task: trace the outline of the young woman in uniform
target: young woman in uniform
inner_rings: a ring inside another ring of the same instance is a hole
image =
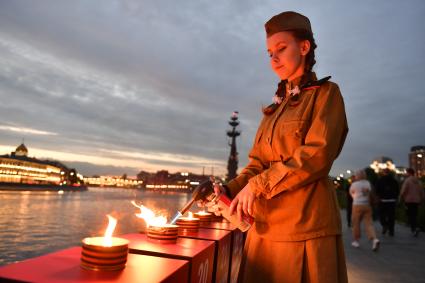
[[[240,215],[252,215],[255,219],[255,223],[248,232],[240,276],[241,282],[313,282],[342,283],[347,282],[347,277],[344,252],[341,234],[341,221],[334,187],[328,176],[332,164],[342,149],[348,130],[343,99],[337,84],[329,81],[329,76],[318,81],[312,69],[315,63],[314,53],[316,46],[309,19],[303,15],[293,12],[284,12],[273,17],[265,24],[267,48],[272,69],[280,79],[273,104],[263,109],[264,116],[259,126],[249,157],[249,163],[236,178],[232,180],[223,188],[234,199],[231,205],[231,211]]]

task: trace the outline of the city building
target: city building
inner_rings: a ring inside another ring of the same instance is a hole
[[[407,173],[407,168],[403,166],[396,166],[395,171],[397,175],[401,175],[405,176]]]
[[[191,191],[203,181],[208,180],[209,176],[204,175],[200,175],[187,172],[170,173],[166,170],[162,170],[155,173],[150,173],[145,171],[141,171],[137,176],[138,180],[143,180],[143,188],[148,190],[175,191]]]
[[[409,167],[415,170],[416,174],[416,176],[420,177],[425,176],[425,146],[414,146],[410,148],[409,159]]]
[[[39,185],[66,185],[81,184],[83,177],[74,170],[76,169],[70,169],[60,162],[47,160],[42,160],[32,157],[28,157],[28,149],[23,143],[17,147],[15,151],[5,155],[0,155],[0,183]]]
[[[388,157],[382,156],[374,159],[370,165],[370,169],[371,168],[378,174],[382,172],[382,170],[387,169],[396,172],[396,167],[392,159]]]
[[[140,187],[143,183],[143,181],[131,178],[127,178],[114,176],[94,176],[92,177],[84,177],[84,183],[89,186],[111,187]]]

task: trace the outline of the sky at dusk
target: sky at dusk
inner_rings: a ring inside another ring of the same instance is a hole
[[[262,115],[261,107],[271,103],[278,81],[270,67],[265,45],[264,23],[272,16],[286,10],[296,11],[310,17],[317,46],[315,71],[319,78],[330,75],[339,86],[344,97],[350,131],[344,149],[332,168],[333,174],[365,167],[377,156],[390,156],[397,166],[409,166],[407,157],[411,146],[425,144],[424,117],[425,96],[423,84],[425,77],[425,0],[317,1],[162,1],[158,0],[38,1],[0,1],[0,154],[11,153],[24,139],[30,156],[59,160],[85,174],[123,174],[134,175],[141,170],[152,171],[160,170],[200,172],[225,174],[229,148],[226,132],[232,111],[239,111],[241,136],[237,140],[240,169],[248,162],[247,156]]]

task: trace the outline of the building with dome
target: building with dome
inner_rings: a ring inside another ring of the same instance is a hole
[[[0,184],[40,185],[49,185],[60,186],[75,185],[77,186],[82,184],[83,176],[77,173],[75,169],[70,169],[60,162],[48,160],[42,160],[28,156],[28,149],[23,142],[14,151],[9,154],[4,155],[0,155]]]

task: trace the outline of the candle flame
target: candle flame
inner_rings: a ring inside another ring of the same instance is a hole
[[[115,229],[117,222],[117,220],[111,216],[109,215],[107,215],[109,221],[108,226],[105,232],[103,241],[103,245],[108,247],[112,246],[112,235]]]
[[[144,219],[148,227],[151,226],[162,226],[166,225],[168,219],[164,216],[155,216],[155,214],[153,211],[142,205],[137,205],[135,201],[132,201],[132,204],[140,209],[140,213],[138,214],[134,214],[138,217]]]

